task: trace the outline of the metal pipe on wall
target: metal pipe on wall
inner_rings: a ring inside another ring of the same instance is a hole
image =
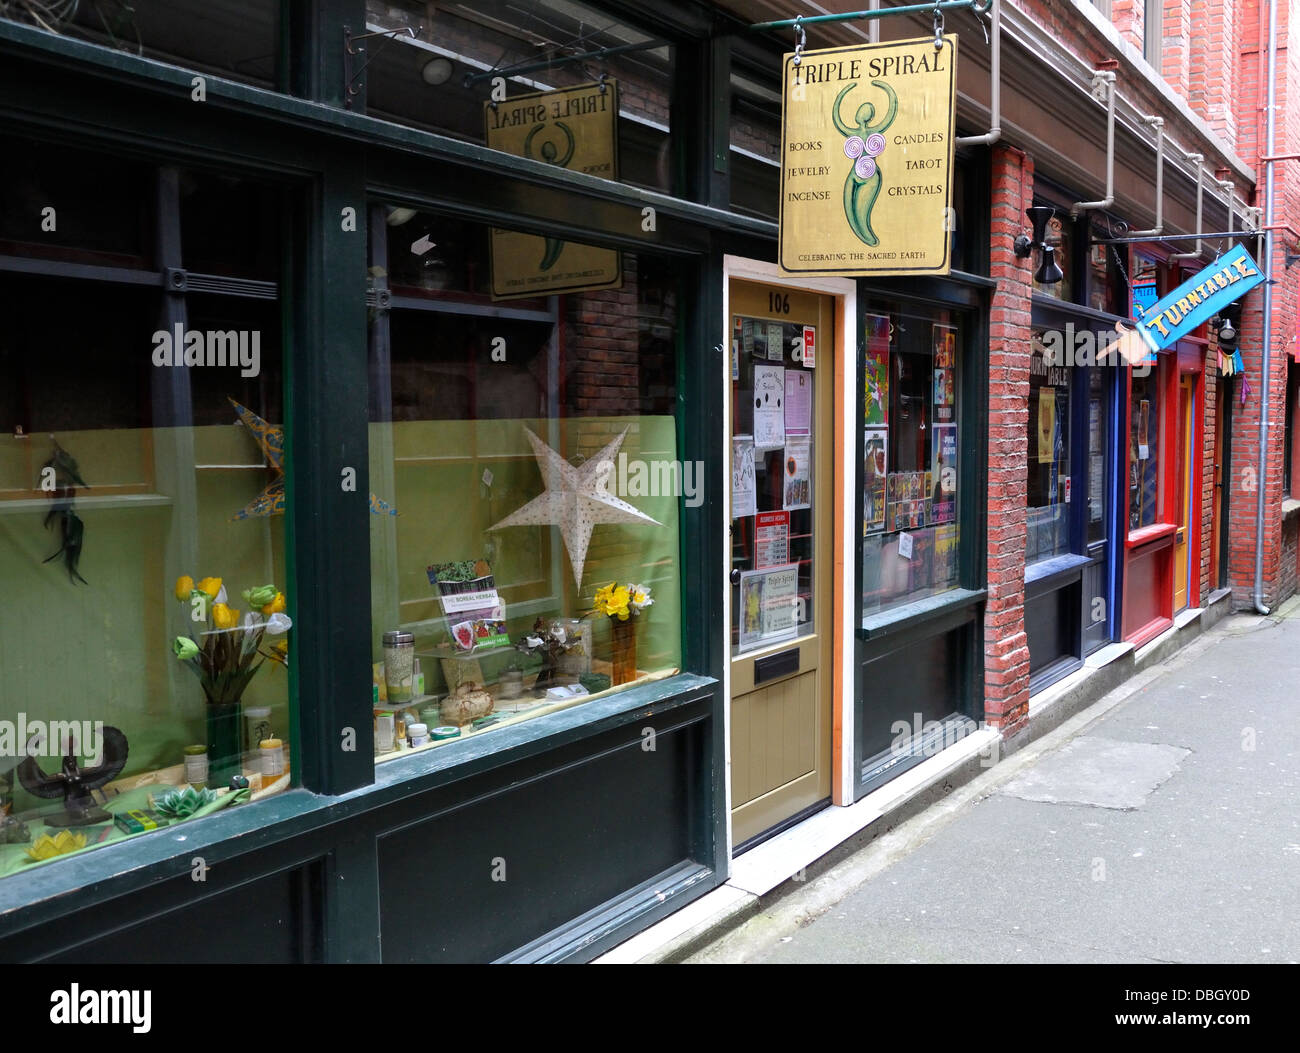
[[[1079,201],[1070,206],[1071,217],[1076,218],[1081,211],[1092,209],[1108,209],[1114,202],[1114,142],[1116,95],[1116,75],[1113,71],[1099,70],[1093,73],[1092,95],[1100,101],[1104,94],[1108,112],[1107,119],[1107,159],[1106,198],[1096,201]]]
[[[1164,119],[1156,115],[1144,115],[1142,120],[1155,128],[1157,140],[1156,163],[1156,197],[1155,226],[1148,230],[1128,232],[1130,236],[1157,236],[1163,232],[1163,177],[1165,136],[1164,131]]]
[[[1195,160],[1197,168],[1197,179],[1196,227],[1198,235],[1195,252],[1171,254],[1170,260],[1200,259],[1203,251],[1203,241],[1199,235],[1203,230],[1203,155],[1198,153],[1185,154],[1186,160]],[[1231,227],[1231,216],[1227,226]]]
[[[1265,518],[1271,360],[1272,287],[1273,257],[1275,124],[1277,37],[1277,0],[1269,0],[1268,11],[1267,106],[1266,113],[1264,246],[1263,261],[1263,319],[1260,410],[1258,437],[1259,462],[1257,480],[1256,539],[1254,592],[1254,609],[1265,616],[1271,611],[1263,602],[1264,524]]]
[[[1001,37],[1000,0],[993,0],[989,16],[992,24],[990,46],[990,71],[991,83],[989,132],[978,135],[956,137],[955,146],[966,146],[992,145],[1001,139],[1001,96],[1000,53]]]

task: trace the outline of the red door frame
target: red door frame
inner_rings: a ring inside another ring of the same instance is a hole
[[[1173,577],[1175,522],[1176,488],[1181,460],[1178,442],[1180,429],[1178,353],[1173,347],[1160,352],[1152,368],[1156,379],[1159,473],[1157,485],[1158,513],[1155,524],[1134,530],[1128,527],[1129,476],[1132,469],[1132,366],[1126,367],[1123,440],[1124,518],[1125,528],[1122,621],[1122,638],[1140,648],[1173,625]],[[1162,296],[1178,283],[1177,271],[1158,258],[1158,294]],[[1136,272],[1136,253],[1131,253],[1132,273]]]

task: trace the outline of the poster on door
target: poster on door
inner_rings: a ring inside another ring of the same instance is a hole
[[[754,515],[756,510],[756,500],[754,443],[752,434],[733,435],[732,444],[732,518],[742,518]]]
[[[790,519],[788,510],[758,513],[755,520],[755,565],[757,569],[768,569],[787,564],[789,560],[789,527]]]
[[[754,367],[754,447],[759,450],[779,449],[785,445],[784,378],[784,367],[767,364],[760,365],[756,363]]]
[[[798,626],[798,563],[794,563],[770,569],[742,572],[740,586],[740,650],[746,650],[794,637]]]
[[[809,435],[811,427],[813,380],[812,374],[806,371],[792,368],[785,371],[785,431],[787,435]]]
[[[783,507],[787,510],[810,508],[811,498],[810,455],[810,441],[806,438],[788,438],[785,450],[784,500]]]

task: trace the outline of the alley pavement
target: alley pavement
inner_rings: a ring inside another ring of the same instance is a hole
[[[699,962],[949,962],[960,963],[1295,962],[1300,960],[1300,601],[1291,601],[1271,617],[1235,614],[1162,664],[1132,681],[1049,735],[1014,754],[947,798],[786,896],[689,960]]]

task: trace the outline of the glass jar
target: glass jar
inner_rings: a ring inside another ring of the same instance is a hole
[[[390,703],[408,702],[412,699],[414,670],[414,637],[412,633],[400,630],[393,630],[383,633],[382,641],[387,698]]]

